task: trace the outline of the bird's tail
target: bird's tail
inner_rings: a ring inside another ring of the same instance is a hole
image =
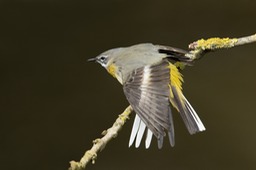
[[[178,70],[174,65],[170,63],[169,67],[170,69],[170,101],[174,107],[178,110],[190,134],[193,134],[197,132],[204,131],[205,129],[204,125],[203,124],[195,111],[183,94],[182,91],[182,84],[183,80],[182,76]]]

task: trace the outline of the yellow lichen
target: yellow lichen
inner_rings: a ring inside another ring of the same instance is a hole
[[[235,38],[232,39],[228,38],[211,38],[206,40],[202,39],[197,41],[197,47],[195,48],[200,48],[204,50],[211,50],[223,48],[230,48],[234,46],[234,45],[237,41],[237,39]]]
[[[128,118],[129,120],[129,116],[133,110],[131,106],[127,107],[125,111],[120,115],[119,116],[120,119],[122,120],[123,124],[125,123]]]

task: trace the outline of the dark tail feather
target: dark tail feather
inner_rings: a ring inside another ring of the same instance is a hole
[[[171,86],[174,97],[174,100],[182,118],[190,134],[192,134],[202,131],[206,130],[203,124],[195,111],[187,100],[182,93],[179,93],[174,86]]]
[[[170,128],[168,130],[168,134],[170,145],[173,147],[175,145],[175,141],[174,128],[173,118],[170,106],[168,109],[169,110],[168,113],[169,111],[169,116]]]

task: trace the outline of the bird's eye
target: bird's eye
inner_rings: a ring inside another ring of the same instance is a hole
[[[101,62],[105,62],[103,61],[107,58],[105,56],[101,56],[100,59]]]
[[[102,56],[98,56],[96,60],[96,62],[97,62],[103,66],[104,68],[107,64],[108,60],[107,61],[108,57],[107,55],[100,55]]]
[[[107,60],[107,56],[105,55],[103,55],[99,57],[98,60],[100,63],[105,64],[106,64]]]

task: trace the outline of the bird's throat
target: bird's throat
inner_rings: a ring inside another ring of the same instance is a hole
[[[110,74],[115,78],[122,84],[122,79],[118,71],[118,67],[113,64],[112,64],[108,66],[107,69],[107,70],[109,73]]]

